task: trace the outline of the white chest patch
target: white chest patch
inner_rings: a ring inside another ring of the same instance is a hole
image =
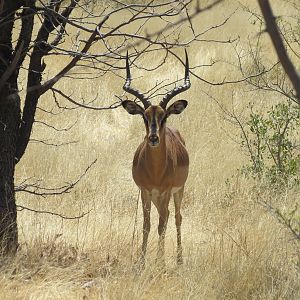
[[[162,199],[164,199],[166,192],[160,193],[159,190],[155,189],[154,189],[150,191],[146,190],[146,195],[148,199],[150,198],[154,205],[157,207]],[[171,195],[172,195],[180,190],[183,187],[175,187],[171,189]]]
[[[154,189],[150,191],[146,191],[147,197],[147,198],[149,197],[156,207],[159,203],[159,200],[163,198],[164,194],[165,193],[160,193],[159,190],[155,189]]]
[[[171,189],[171,193],[172,195],[180,190],[182,187],[175,187]]]

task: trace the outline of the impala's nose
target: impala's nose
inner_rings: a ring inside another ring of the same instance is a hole
[[[155,146],[158,145],[159,141],[159,137],[157,135],[153,134],[149,136],[149,141],[151,146]]]

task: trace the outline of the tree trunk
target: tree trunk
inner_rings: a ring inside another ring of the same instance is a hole
[[[0,98],[0,253],[3,254],[14,253],[18,246],[17,215],[15,198],[14,183],[15,157],[18,128],[20,117],[19,101],[18,97],[11,99],[7,102]]]
[[[0,14],[0,78],[3,82],[0,92],[0,254],[16,253],[18,245],[17,215],[15,198],[14,181],[14,176],[16,160],[16,151],[18,132],[20,121],[20,99],[16,92],[18,91],[17,79],[18,71],[17,67],[10,73],[8,78],[4,79],[2,78],[12,64],[14,52],[12,42],[12,32],[14,24],[16,11],[21,7],[23,1],[17,0],[6,0],[1,1]]]

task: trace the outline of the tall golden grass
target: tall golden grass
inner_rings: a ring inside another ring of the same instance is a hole
[[[65,141],[75,139],[78,143],[60,147],[50,147],[31,143],[21,163],[17,166],[16,181],[20,182],[27,177],[42,178],[49,185],[53,186],[73,180],[97,157],[97,162],[72,193],[45,199],[33,197],[28,194],[18,194],[18,203],[37,209],[48,210],[71,216],[91,210],[88,215],[78,220],[63,220],[58,217],[24,211],[18,214],[20,249],[15,258],[2,262],[0,278],[0,299],[299,299],[299,274],[295,268],[296,247],[289,233],[270,214],[257,204],[250,181],[237,175],[237,170],[248,161],[247,157],[229,136],[240,137],[240,131],[224,120],[221,110],[203,91],[207,91],[221,101],[222,105],[230,107],[234,92],[236,105],[241,108],[253,101],[264,110],[279,99],[260,91],[248,92],[244,84],[210,87],[192,77],[192,87],[183,97],[189,101],[189,106],[183,114],[169,119],[169,125],[178,128],[185,138],[190,155],[190,171],[183,202],[183,223],[182,227],[184,263],[181,267],[176,266],[176,235],[173,204],[171,209],[166,242],[167,270],[164,274],[154,264],[157,242],[157,212],[152,209],[151,230],[146,269],[139,277],[132,271],[142,234],[142,216],[137,189],[131,177],[131,164],[134,151],[144,136],[144,127],[141,119],[127,114],[122,108],[110,111],[96,112],[82,109],[71,111],[66,115],[46,116],[39,110],[36,120],[45,118],[57,127],[66,127],[78,120],[70,133],[58,133],[39,124],[35,125],[33,137]],[[209,26],[236,10],[227,25],[207,36],[213,38],[241,36],[241,47],[246,47],[247,38],[255,39],[258,28],[250,24],[247,13],[243,11],[237,1],[227,1],[222,5],[198,17],[194,24],[201,29]],[[103,106],[113,100],[115,94],[121,93],[123,81],[114,77],[106,77],[96,80],[64,81],[59,85],[67,91],[74,91],[86,99],[92,99],[97,93]],[[200,43],[188,49],[191,66],[210,62],[211,58],[229,62],[236,61],[231,46],[213,43]],[[146,73],[133,69],[135,80],[133,84],[141,89],[152,87],[156,80],[175,79],[183,74],[183,67],[170,59],[159,73]],[[240,78],[239,72],[228,63],[221,63],[209,68],[201,68],[197,73],[210,81]],[[286,208],[296,201],[297,194],[290,193],[278,197],[277,204]],[[274,1],[275,11],[288,14],[288,8],[280,0]],[[47,94],[40,101],[40,107],[54,106],[51,94]],[[61,62],[55,57],[50,63],[54,71],[60,69]],[[256,0],[241,2],[258,11]],[[271,57],[273,49],[266,35],[265,44]],[[142,61],[150,68],[154,58]],[[230,184],[225,183],[230,177]]]

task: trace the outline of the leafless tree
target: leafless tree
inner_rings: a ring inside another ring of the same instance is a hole
[[[266,26],[266,30],[269,34],[279,59],[294,88],[296,95],[295,95],[299,104],[300,104],[300,77],[298,72],[295,66],[288,55],[286,48],[284,44],[282,36],[276,22],[276,18],[273,13],[270,4],[268,0],[258,0],[265,22]]]
[[[93,78],[113,74],[120,77],[118,70],[124,70],[126,50],[129,50],[131,63],[136,66],[136,59],[143,53],[158,51],[164,52],[164,59],[158,62],[154,69],[163,64],[169,55],[177,56],[173,49],[183,46],[187,47],[192,43],[205,40],[205,34],[224,25],[226,21],[199,32],[193,27],[193,21],[197,15],[218,5],[223,0],[213,0],[206,6],[200,6],[200,1],[190,0],[174,1],[151,0],[135,2],[111,0],[101,1],[101,9],[92,9],[98,1],[89,0],[0,0],[0,247],[2,253],[15,252],[18,246],[17,217],[17,208],[15,198],[15,192],[25,192],[42,196],[67,192],[74,187],[75,183],[55,189],[44,187],[39,181],[31,182],[26,181],[15,187],[15,165],[22,159],[30,140],[48,145],[59,146],[59,144],[44,140],[34,140],[31,136],[40,97],[46,93],[51,97],[59,110],[64,111],[80,107],[81,108],[97,110],[112,109],[121,105],[120,96],[106,108],[96,99],[79,99],[58,87],[56,83],[62,79],[80,80],[82,78]],[[57,73],[47,78],[46,73],[51,75],[51,65],[46,64],[47,58],[54,55],[64,57],[66,62]],[[161,23],[159,30],[147,32],[148,25],[153,19]],[[37,122],[55,130],[67,130],[58,128],[53,124],[47,124],[44,119]],[[148,91],[150,95],[166,87],[161,84]],[[26,87],[21,93],[21,75],[25,77]],[[188,38],[181,37],[180,33],[183,29],[190,32]],[[47,114],[55,114],[50,108],[40,107]],[[62,98],[69,103],[68,108],[60,102]],[[67,45],[66,40],[73,42],[70,50]],[[19,210],[27,209],[19,205]],[[111,22],[111,18],[120,22]],[[192,65],[191,72],[195,69]]]
[[[277,94],[282,98],[299,104],[299,86],[300,78],[296,69],[300,56],[300,42],[299,21],[298,16],[300,12],[300,7],[296,0],[288,0],[286,4],[293,8],[295,13],[290,15],[279,16],[275,17],[268,2],[269,1],[259,1],[262,13],[246,6],[242,6],[245,11],[249,14],[249,19],[254,26],[258,27],[258,32],[255,38],[248,38],[248,46],[237,44],[235,48],[237,60],[237,66],[247,83],[255,90],[265,91]],[[265,46],[263,38],[266,32],[270,33],[270,36],[277,54],[277,59],[273,59],[269,51]],[[259,76],[252,76],[255,74],[259,74]]]

